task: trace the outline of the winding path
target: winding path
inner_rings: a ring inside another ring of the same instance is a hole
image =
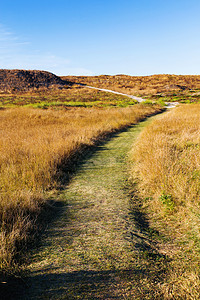
[[[29,275],[26,279],[28,285],[21,299],[106,299],[154,299],[159,289],[159,283],[164,273],[160,261],[160,256],[148,233],[148,223],[130,194],[130,189],[127,185],[128,174],[127,167],[127,155],[138,135],[155,117],[153,117],[113,136],[110,140],[101,145],[87,158],[64,191],[62,192],[57,202],[62,204],[56,208],[59,218],[55,219],[45,233],[40,248],[34,251],[31,258],[32,262],[29,266]]]

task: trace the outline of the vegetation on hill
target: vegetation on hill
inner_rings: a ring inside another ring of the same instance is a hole
[[[74,108],[62,111],[34,109],[22,107],[2,110],[0,117],[0,142],[1,146],[0,153],[0,162],[1,166],[0,181],[0,236],[1,240],[0,247],[0,269],[5,271],[14,266],[19,253],[25,254],[26,245],[37,229],[38,224],[37,220],[42,210],[48,202],[48,198],[45,193],[49,190],[56,188],[62,177],[62,180],[68,176],[73,164],[84,152],[86,148],[90,147],[110,133],[136,123],[147,116],[162,110],[158,105],[144,105],[144,104],[126,108],[110,108],[106,109],[92,108]]]
[[[63,105],[62,103],[69,106],[74,104],[68,102],[78,102],[77,96],[78,92],[81,99],[82,97],[81,93],[91,97],[91,102],[97,101],[92,99],[97,96],[98,91],[88,91],[79,85],[77,84],[90,85],[96,87],[110,89],[128,94],[145,97],[150,100],[166,102],[171,101],[176,101],[184,103],[197,102],[200,100],[200,76],[180,75],[164,75],[142,76],[134,76],[120,75],[110,76],[106,75],[96,76],[65,76],[59,77],[49,72],[32,70],[12,70],[0,69],[0,102],[7,105],[17,105],[32,104],[35,100],[37,103],[42,102],[51,102],[50,106],[54,106],[55,102],[57,106]],[[103,95],[103,91],[102,94],[98,95],[102,99]],[[44,106],[49,106],[46,104],[40,104]],[[51,91],[53,95],[49,96]],[[79,102],[85,102],[85,98],[84,100]],[[101,105],[102,100],[99,100]]]
[[[200,104],[180,106],[179,107],[155,121],[143,131],[133,151],[132,157],[133,161],[133,180],[137,182],[137,191],[140,191],[139,195],[143,200],[143,206],[149,213],[150,219],[154,228],[160,233],[159,238],[165,242],[165,247],[161,250],[172,258],[169,264],[169,268],[171,275],[168,282],[163,285],[165,292],[169,299],[199,299],[200,293],[200,271],[199,264],[200,242],[199,232],[200,224],[200,204],[199,200],[200,190],[200,158],[199,154],[200,140]],[[174,247],[169,247],[173,240]],[[174,296],[170,298],[170,294]]]
[[[200,76],[180,75],[164,75],[142,76],[138,76],[116,75],[114,76],[103,75],[99,76],[63,76],[62,79],[65,80],[69,80],[70,82],[79,83],[101,88],[111,89],[115,91],[122,92],[128,94],[145,97],[151,100],[174,101],[185,103],[190,102],[199,102],[200,98]]]
[[[136,101],[125,96],[119,95],[114,95],[114,94],[96,90],[92,90],[81,86],[67,80],[63,80],[59,77],[51,73],[43,71],[21,70],[8,70],[0,69],[0,108],[20,106],[27,106],[37,108],[52,108],[83,107],[103,107],[114,106],[125,107],[130,105],[134,105]]]
[[[50,88],[52,87],[57,88],[61,88],[66,85],[70,85],[71,83],[67,81],[64,81],[59,77],[49,72],[44,71],[30,70],[14,70],[0,69],[0,91],[3,92],[23,91],[27,91],[31,89]]]

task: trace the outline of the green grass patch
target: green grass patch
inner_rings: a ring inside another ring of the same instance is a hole
[[[159,199],[164,206],[166,211],[168,212],[169,211],[173,211],[175,207],[175,203],[174,202],[171,194],[167,194],[164,192],[163,192],[160,197]]]
[[[92,90],[84,89],[71,89],[73,90],[49,91],[45,93],[40,92],[20,94],[4,95],[0,95],[0,106],[3,107],[24,106],[29,107],[46,109],[51,108],[55,108],[55,109],[67,107],[125,107],[134,105],[138,102],[127,97],[122,95],[118,95],[101,91]]]

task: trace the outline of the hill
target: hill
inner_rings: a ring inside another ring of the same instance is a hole
[[[71,84],[67,81],[62,80],[61,78],[49,72],[44,71],[32,70],[14,70],[0,69],[0,91],[2,92],[25,91],[32,89],[48,88],[55,87],[60,88],[66,85],[67,85]]]
[[[165,101],[182,101],[190,99],[192,103],[200,99],[199,91],[200,92],[200,75],[163,75],[141,76],[137,76],[117,75],[113,76],[105,75],[100,76],[66,76],[60,77],[64,80],[70,80],[71,82],[84,84],[102,88],[111,89],[116,91],[143,97],[145,96],[149,99],[155,100],[160,98]]]
[[[67,94],[80,94],[84,92],[84,85],[90,85],[96,87],[114,90],[115,91],[137,96],[141,96],[150,100],[159,100],[166,102],[170,101],[189,102],[200,102],[200,75],[163,75],[141,76],[116,75],[114,76],[105,75],[97,76],[64,76],[60,77],[47,71],[29,70],[14,70],[0,69],[0,93],[15,94],[27,92],[31,91],[31,93],[43,90],[47,93],[47,89],[51,93],[56,90],[65,88]],[[76,84],[82,84],[83,88],[79,85]],[[68,88],[72,86],[72,90]]]

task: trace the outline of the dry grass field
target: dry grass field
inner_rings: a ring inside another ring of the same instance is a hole
[[[144,208],[148,210],[151,221],[156,230],[160,232],[159,238],[164,242],[163,253],[171,257],[169,268],[171,274],[167,282],[163,283],[163,289],[167,299],[199,299],[200,293],[200,275],[199,262],[200,240],[199,236],[200,220],[200,204],[199,200],[200,190],[200,157],[199,153],[200,141],[200,104],[192,104],[179,107],[155,121],[143,131],[132,154],[133,164],[132,176],[137,183],[137,187],[140,192],[139,194],[144,200]]]
[[[195,102],[199,102],[200,98],[200,76],[182,75],[169,75],[138,76],[117,75],[113,76],[104,75],[98,76],[65,76],[61,79],[67,80],[73,83],[80,83],[96,87],[110,89],[120,92],[137,96],[141,96],[151,100],[158,101],[176,101],[184,103]]]
[[[15,266],[16,260],[20,253],[25,253],[27,243],[31,241],[33,234],[37,229],[38,224],[37,220],[41,211],[45,206],[47,196],[46,192],[57,187],[59,183],[60,178],[67,175],[71,170],[70,161],[82,154],[87,147],[94,146],[96,142],[106,137],[106,135],[130,125],[138,122],[147,116],[162,110],[158,105],[146,105],[142,104],[126,108],[71,108],[60,110],[53,110],[49,109],[45,110],[22,107],[6,109],[1,109],[0,120],[0,164],[1,168],[0,177],[0,187],[1,191],[0,206],[0,270],[7,271]]]

